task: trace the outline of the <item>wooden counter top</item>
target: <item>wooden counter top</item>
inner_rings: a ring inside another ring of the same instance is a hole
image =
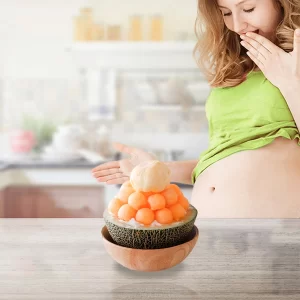
[[[196,224],[199,229],[198,243],[190,255],[183,263],[171,269],[155,273],[144,273],[128,270],[113,261],[104,249],[101,236],[101,229],[104,224],[103,219],[0,219],[0,299],[29,299],[33,300],[54,299],[93,299],[97,300],[124,299],[200,299],[300,299],[300,220],[293,219],[285,220],[244,220],[240,219],[228,220],[217,219],[197,220]]]

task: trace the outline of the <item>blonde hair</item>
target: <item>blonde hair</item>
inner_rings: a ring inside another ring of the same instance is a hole
[[[225,25],[222,14],[217,5],[217,0],[198,0],[198,14],[195,25],[195,31],[198,41],[194,50],[194,55],[199,67],[212,87],[230,87],[238,85],[244,80],[245,74],[258,68],[253,61],[247,56],[246,51],[240,44],[240,36],[234,32],[229,30]],[[275,31],[276,39],[276,45],[287,52],[293,51],[294,34],[294,30],[300,27],[300,0],[274,0],[274,2],[282,12],[282,19]]]

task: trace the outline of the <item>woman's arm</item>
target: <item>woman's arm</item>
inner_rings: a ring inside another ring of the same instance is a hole
[[[280,88],[280,90],[286,101],[294,118],[296,125],[299,131],[300,129],[300,78],[295,78],[290,81],[286,86]]]
[[[111,161],[100,165],[92,169],[92,175],[100,182],[104,182],[108,184],[122,184],[130,179],[130,175],[133,168],[139,164],[145,161],[150,160],[156,160],[157,158],[151,154],[141,149],[132,147],[122,144],[118,143],[114,143],[114,147],[119,151],[126,154],[130,154],[130,157],[116,161]],[[196,165],[198,161],[177,161],[163,162],[171,169],[171,174],[170,178],[171,182],[183,183],[192,185],[192,172]]]
[[[198,162],[197,160],[191,160],[189,161],[176,161],[164,162],[169,168],[171,171],[171,182],[181,183],[185,184],[189,184],[192,185],[192,172],[193,170],[196,166]]]

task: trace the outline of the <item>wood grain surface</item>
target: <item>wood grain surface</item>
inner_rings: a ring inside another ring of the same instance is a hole
[[[244,299],[300,299],[300,220],[295,219],[283,220],[264,220],[238,219],[230,220],[215,219],[197,220],[196,224],[199,229],[199,239],[191,254],[180,264],[170,269],[158,272],[140,272],[128,270],[111,259],[105,250],[101,236],[101,230],[104,225],[103,219],[0,219],[0,299],[29,299],[34,300],[55,299],[116,299],[120,300],[127,299]]]

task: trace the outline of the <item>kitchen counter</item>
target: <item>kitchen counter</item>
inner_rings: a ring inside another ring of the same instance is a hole
[[[126,269],[112,260],[105,250],[101,238],[101,229],[104,224],[103,219],[1,219],[0,224],[1,245],[0,250],[0,299],[29,299],[33,300],[54,299],[101,299],[105,300],[116,299],[157,299],[161,300],[168,299],[229,299],[252,299],[300,299],[300,228],[300,220],[294,219],[283,220],[227,219],[208,219],[195,221],[200,233],[197,245],[185,261],[171,269],[154,273],[142,273]]]
[[[0,171],[3,170],[9,169],[30,168],[41,168],[39,169],[46,168],[70,168],[68,169],[75,168],[89,168],[91,169],[96,166],[105,162],[92,163],[82,159],[83,160],[79,160],[67,162],[58,162],[60,161],[54,162],[50,162],[39,160],[26,161],[14,162],[8,162],[0,161]]]
[[[93,163],[83,160],[72,162],[48,162],[36,161],[18,162],[10,163],[0,162],[0,190],[12,185],[46,185],[44,186],[53,185],[70,185],[76,186],[80,185],[91,186],[98,186],[103,184],[96,181],[91,174],[91,169],[95,167],[95,166],[105,162]]]
[[[96,166],[107,162],[110,160],[104,161],[100,161],[97,163],[92,163],[83,159],[71,162],[48,162],[36,160],[20,162],[8,163],[0,160],[0,179],[6,182],[8,177],[13,178],[13,184],[52,184],[89,185],[105,185],[96,181],[91,174],[91,170]],[[176,183],[181,188],[192,189],[192,185]],[[4,188],[9,184],[3,185],[0,180],[0,188]],[[8,176],[9,171],[13,171],[14,175]],[[34,178],[34,180],[27,180],[24,178]],[[20,177],[20,172],[24,174]],[[65,178],[66,182],[61,178]],[[117,185],[118,189],[121,185]]]

